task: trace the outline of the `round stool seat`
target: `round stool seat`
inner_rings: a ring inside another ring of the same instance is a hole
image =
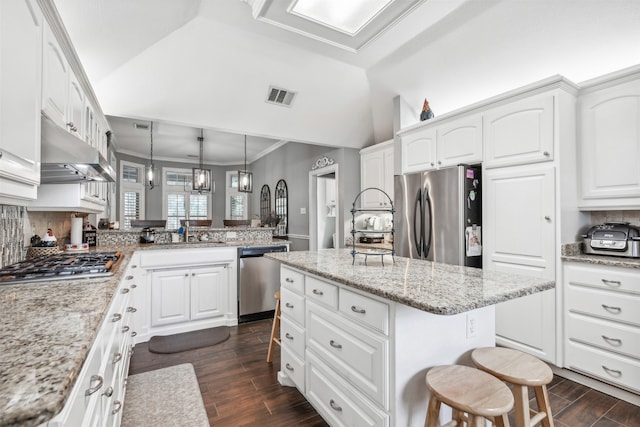
[[[496,417],[509,412],[513,406],[514,402],[512,393],[504,383],[491,375],[477,369],[460,365],[447,365],[431,368],[426,375],[426,383],[432,394],[440,401],[460,411],[485,417]]]
[[[525,385],[534,387],[548,384],[553,380],[553,373],[549,366],[540,360],[528,354],[513,349],[498,347],[485,347],[473,350],[471,357],[475,365],[479,368],[507,382],[514,384]]]

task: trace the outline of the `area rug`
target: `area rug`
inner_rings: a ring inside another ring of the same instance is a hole
[[[193,365],[187,363],[170,367],[129,376],[127,382],[126,392],[121,425],[123,427],[173,427],[177,426],[200,427],[210,427]]]
[[[230,334],[230,328],[226,326],[222,326],[200,330],[166,336],[155,336],[151,337],[148,343],[148,350],[153,353],[167,354],[174,353],[215,345],[228,339]]]

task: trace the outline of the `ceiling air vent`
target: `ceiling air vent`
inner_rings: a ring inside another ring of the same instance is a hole
[[[279,105],[287,106],[291,105],[296,94],[297,93],[284,89],[271,86],[270,85],[266,102]]]

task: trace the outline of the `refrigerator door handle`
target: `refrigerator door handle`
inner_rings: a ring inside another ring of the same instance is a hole
[[[420,189],[418,189],[415,200],[414,204],[413,215],[413,234],[414,242],[416,249],[418,257],[422,257],[423,241],[423,222],[422,195]],[[418,234],[418,231],[416,221],[420,218],[420,230]]]
[[[426,259],[428,256],[431,248],[432,234],[432,210],[431,199],[427,190],[425,190],[425,207],[428,214],[428,237],[424,239],[424,235],[423,233],[424,244],[423,242],[424,250],[424,258]],[[423,223],[425,220],[425,216],[423,216]]]

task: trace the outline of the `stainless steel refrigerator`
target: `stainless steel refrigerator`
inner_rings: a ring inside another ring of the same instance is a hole
[[[394,221],[395,230],[394,246],[398,256],[422,259],[443,263],[482,268],[482,211],[481,166],[461,165],[460,166],[407,175],[395,175],[394,180],[394,206],[396,210]]]

